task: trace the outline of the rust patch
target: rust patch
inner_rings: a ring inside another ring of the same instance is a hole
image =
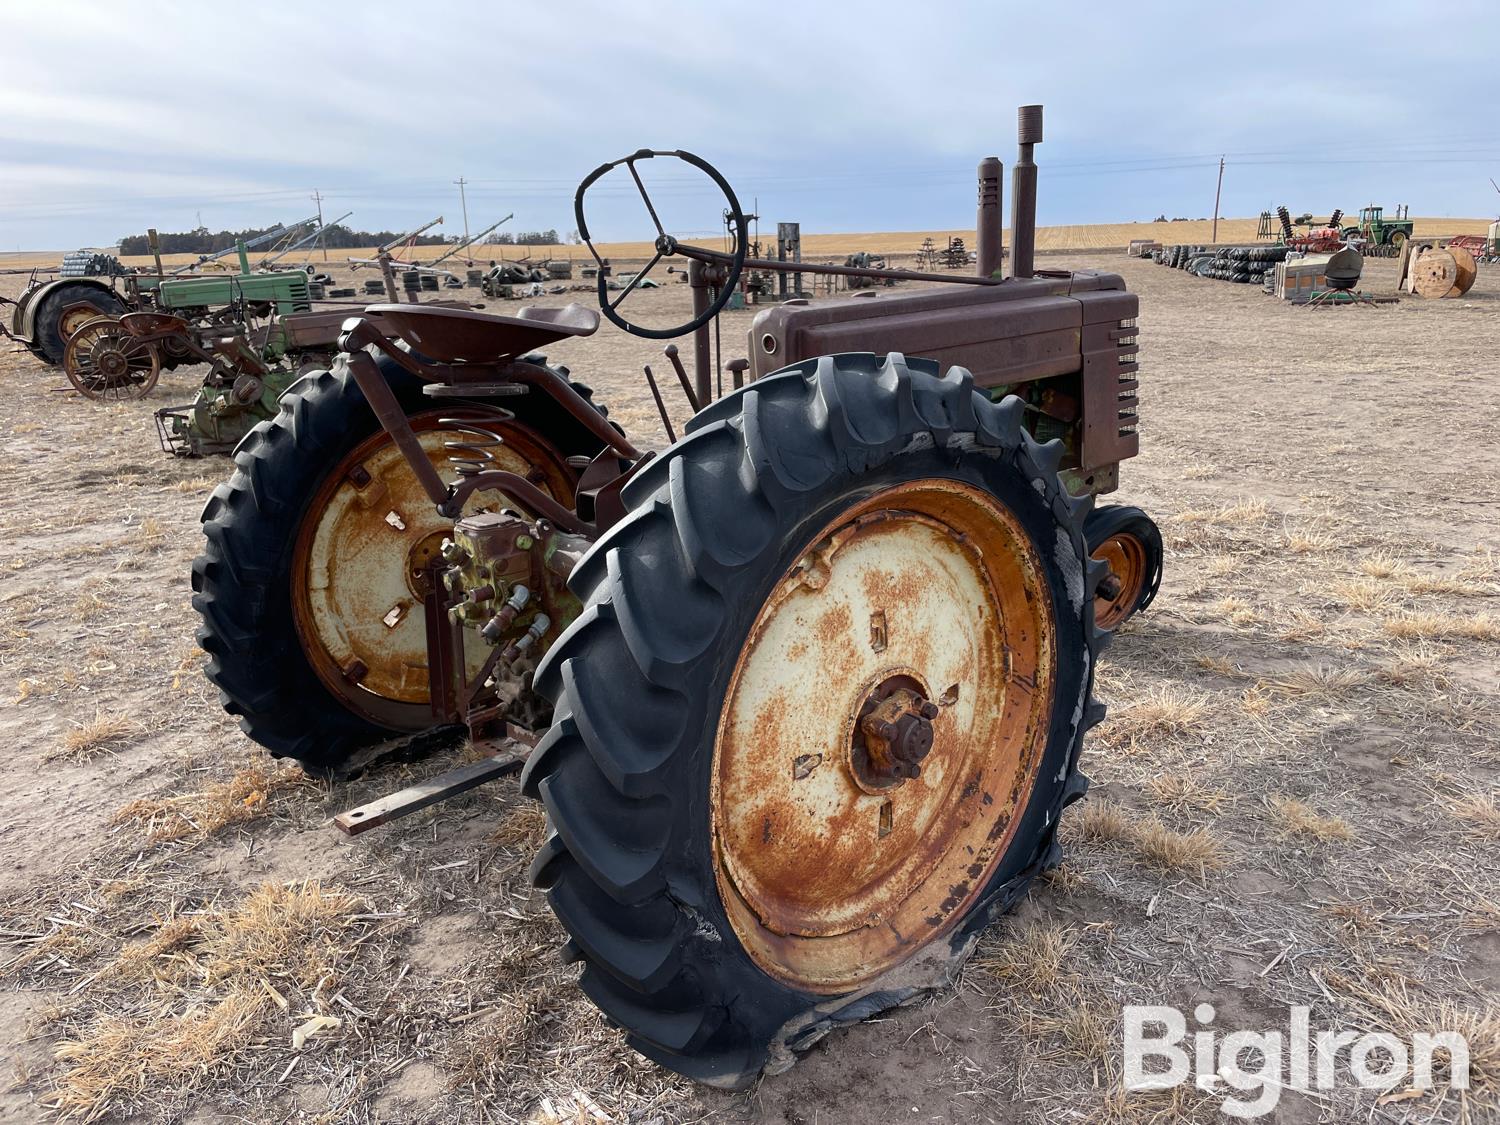
[[[837,993],[880,975],[956,924],[987,881],[1011,839],[1014,801],[999,806],[989,791],[1030,792],[1043,746],[1051,700],[1053,624],[1041,558],[1013,516],[986,493],[956,481],[916,481],[864,499],[814,539],[763,605],[740,654],[719,720],[710,797],[719,890],[736,934],[759,965],[776,978],[815,991]],[[917,718],[930,725],[931,741],[918,769],[888,790],[872,792],[856,780],[854,751],[860,746],[904,747]],[[865,709],[875,687],[905,676],[915,685],[877,714]],[[944,686],[940,709],[926,693]]]

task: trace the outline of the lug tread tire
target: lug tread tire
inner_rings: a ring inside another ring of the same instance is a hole
[[[530,872],[570,935],[563,956],[584,963],[581,986],[638,1051],[665,1067],[712,1085],[741,1089],[765,1069],[780,1070],[823,1033],[948,984],[983,926],[1020,896],[1033,877],[1059,860],[1054,831],[1061,811],[1088,788],[1076,765],[1084,732],[1104,717],[1091,698],[1093,660],[1106,638],[1093,625],[1093,591],[1107,568],[1088,564],[1082,527],[1093,500],[1070,498],[1057,476],[1061,443],[1037,444],[1023,430],[1020,399],[994,403],[973,388],[970,373],[898,355],[845,354],[804,362],[715,402],[695,416],[682,439],[640,470],[624,489],[629,512],[575,567],[569,584],[585,603],[584,612],[546,654],[535,675],[536,689],[555,704],[555,721],[522,771],[521,792],[545,804],[550,834]],[[798,527],[811,526],[808,504],[823,504],[821,519],[886,467],[893,471],[1001,476],[1044,534],[1036,544],[1048,564],[1062,646],[1050,738],[1015,843],[968,914],[930,949],[946,944],[945,967],[927,984],[872,985],[841,996],[816,995],[776,981],[753,964],[726,920],[708,860],[707,764],[717,718],[717,691],[756,612],[754,574],[779,576]]]
[[[1109,538],[1118,534],[1130,535],[1141,543],[1147,559],[1148,575],[1136,604],[1122,620],[1120,624],[1149,607],[1157,593],[1163,576],[1164,548],[1160,530],[1150,516],[1138,507],[1123,505],[1099,506],[1089,513],[1085,523],[1085,537],[1091,553]]]
[[[334,774],[359,748],[409,732],[387,729],[351,712],[324,687],[304,655],[291,615],[289,585],[292,552],[306,505],[328,473],[357,444],[380,428],[355,380],[340,359],[333,368],[310,371],[284,392],[275,416],[256,425],[234,449],[234,474],[214,490],[202,511],[203,551],[192,565],[192,603],[202,618],[196,640],[211,658],[206,671],[228,713],[237,717],[244,733],[277,757],[295,759],[312,774]],[[568,454],[596,454],[601,444],[549,400],[538,397],[518,419]],[[392,361],[381,360],[381,370],[408,413],[433,409],[439,402],[422,393],[422,383]],[[519,400],[507,397],[495,403],[512,410]],[[446,400],[457,410],[471,400]]]

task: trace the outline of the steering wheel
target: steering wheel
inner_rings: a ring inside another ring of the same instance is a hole
[[[599,266],[598,299],[602,313],[614,324],[632,334],[650,339],[667,339],[689,334],[709,323],[728,304],[748,253],[746,221],[731,186],[719,171],[702,158],[686,151],[641,149],[630,155],[600,166],[582,181],[575,194],[574,208],[578,232]],[[603,259],[592,243],[584,214],[584,200],[587,190],[607,173],[623,164],[628,168],[657,232],[654,244],[655,254],[644,268],[635,274],[630,283],[611,300]],[[733,255],[681,243],[665,231],[635,165],[639,161],[657,157],[676,158],[696,167],[710,178],[726,198],[725,221],[733,231],[735,243]],[[677,254],[705,263],[727,265],[727,274],[714,300],[706,310],[687,323],[668,329],[650,328],[627,321],[617,310],[659,261]]]

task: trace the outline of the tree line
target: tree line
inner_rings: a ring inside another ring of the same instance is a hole
[[[233,247],[239,239],[249,242],[268,233],[272,228],[254,228],[237,231],[212,231],[202,226],[192,231],[176,233],[160,232],[159,238],[162,254],[206,254]],[[387,231],[372,232],[355,230],[340,224],[332,226],[323,232],[317,244],[332,249],[366,248],[385,244],[397,238],[401,232]],[[119,252],[122,256],[145,255],[151,253],[147,234],[140,234],[121,238]],[[440,245],[453,240],[440,235],[421,235],[416,240],[417,245]],[[290,241],[294,242],[310,233],[312,228],[302,227],[291,233]],[[257,252],[264,253],[269,248],[269,244],[257,248]]]
[[[254,228],[237,231],[210,231],[204,226],[188,232],[160,232],[158,236],[162,254],[207,254],[231,248],[240,240],[250,242],[268,233],[272,228]],[[338,223],[324,231],[315,245],[332,249],[355,249],[384,245],[396,239],[401,232],[387,231],[359,231]],[[489,235],[484,245],[546,245],[559,243],[558,233],[554,228],[542,231],[498,232]],[[144,233],[120,238],[118,253],[122,256],[148,255],[151,251],[148,236]],[[462,241],[462,235],[427,234],[416,237],[415,244],[426,246],[451,244]],[[311,228],[303,227],[291,233],[289,241],[294,242],[310,233]],[[271,246],[267,244],[257,248],[257,253],[265,253]]]

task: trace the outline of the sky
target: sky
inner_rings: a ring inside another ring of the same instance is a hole
[[[0,0],[0,251],[104,246],[143,230],[234,229],[293,221],[315,213],[314,190],[329,218],[348,210],[357,229],[411,229],[443,214],[443,233],[463,232],[458,179],[463,177],[471,230],[513,213],[503,230],[573,229],[573,188],[592,168],[643,147],[692,150],[719,167],[764,229],[781,220],[800,220],[805,233],[973,227],[975,163],[986,154],[1014,159],[1016,106],[1045,104],[1038,216],[1043,225],[1211,216],[1220,155],[1225,161],[1221,214],[1244,217],[1284,202],[1295,213],[1407,203],[1413,215],[1493,217],[1500,209],[1499,94],[1474,45],[1500,43],[1500,4],[1438,0],[1423,5],[1367,0],[1348,10],[1289,3],[1037,2],[572,0],[520,3],[262,1],[253,6],[158,0]],[[660,159],[644,167],[667,229],[685,236],[718,230],[723,202],[692,170]],[[588,226],[601,239],[646,237],[650,223],[622,172],[589,194]]]

